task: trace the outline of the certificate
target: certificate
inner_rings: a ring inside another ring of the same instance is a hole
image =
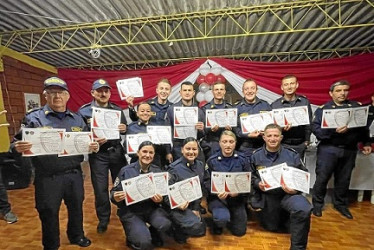
[[[170,203],[171,209],[173,209],[177,207],[186,202],[190,202],[200,198],[202,197],[202,192],[200,183],[198,175],[194,177],[190,178],[176,183],[168,187],[168,195]]]
[[[64,156],[80,155],[85,154],[90,154],[89,145],[92,142],[93,136],[91,132],[65,132],[65,135],[63,149],[61,154],[59,154],[59,157]]]
[[[121,122],[121,112],[123,111],[117,110],[93,107],[92,110],[91,128],[97,128],[104,129],[117,130],[118,132],[118,126]]]
[[[275,109],[272,111],[273,115],[274,122],[280,126],[283,127],[287,125],[292,125],[293,127],[298,126],[304,125],[308,125],[310,124],[308,107],[306,106],[300,106],[296,107],[292,107],[279,109]]]
[[[28,141],[32,143],[32,146],[30,150],[23,152],[23,156],[51,155],[58,154],[62,153],[65,136],[64,137],[65,129],[54,129],[32,128],[22,128],[22,137],[23,141]]]
[[[198,107],[174,107],[174,126],[195,126],[198,121]]]
[[[296,168],[287,166],[283,166],[282,168],[281,179],[281,184],[285,184],[287,187],[309,194],[310,180],[310,173]]]
[[[144,96],[142,84],[142,79],[139,77],[133,77],[135,78],[131,78],[119,80],[116,83],[119,95],[121,100],[125,100],[128,96],[138,97],[142,97]]]
[[[374,121],[373,121],[370,126],[370,128],[369,126],[370,137],[374,137]]]
[[[282,163],[282,164],[277,165],[258,170],[261,180],[265,185],[265,190],[269,190],[281,187],[280,183],[281,177],[282,167],[286,167],[287,165],[286,163]]]
[[[170,144],[172,143],[171,134],[171,127],[169,126],[147,126],[147,133],[150,137],[152,142],[155,144]]]
[[[161,172],[157,173],[153,173],[155,186],[156,190],[156,194],[160,194],[160,195],[164,196],[168,194],[168,187],[169,173],[167,172]]]
[[[256,131],[263,131],[268,124],[274,123],[272,112],[265,112],[257,114],[253,114],[246,116],[244,116],[240,117],[241,129],[243,134],[250,133]]]
[[[121,181],[122,186],[124,191],[125,191],[126,195],[125,199],[126,205],[131,205],[144,200],[148,199],[152,197],[156,194],[155,184],[154,182],[153,173],[149,173],[147,174],[142,174],[136,177],[129,179]]]
[[[348,128],[360,127],[364,127],[367,123],[368,111],[368,106],[360,107],[340,109],[323,109],[321,128],[337,128],[345,126],[348,126]]]
[[[237,125],[237,109],[235,108],[233,109],[207,109],[206,112],[206,126],[207,128],[214,127],[216,124],[220,127],[225,127],[228,125],[232,127],[236,127]]]
[[[143,142],[146,141],[151,141],[151,139],[149,135],[144,133],[138,133],[140,134],[136,134],[126,135],[126,146],[127,154],[136,154],[138,150],[139,145]]]
[[[249,172],[217,172],[213,171],[211,175],[211,193],[220,193],[224,192],[231,193],[249,193],[251,188],[251,173]]]
[[[120,139],[120,134],[118,130],[111,130],[105,129],[91,128],[91,131],[93,135],[93,138],[106,138],[107,140]]]
[[[184,139],[188,137],[192,137],[196,139],[197,137],[197,129],[193,126],[189,126],[187,127],[174,127],[174,131],[173,132],[174,138],[180,139]]]

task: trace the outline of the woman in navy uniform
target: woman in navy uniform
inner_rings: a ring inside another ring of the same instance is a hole
[[[208,203],[208,207],[212,214],[213,218],[213,234],[222,234],[223,230],[227,223],[229,223],[229,228],[234,236],[242,236],[246,233],[247,223],[247,216],[245,207],[247,196],[242,194],[224,192],[217,194],[210,193],[211,189],[211,175],[213,171],[218,172],[249,172],[249,162],[242,153],[235,151],[236,143],[236,135],[231,131],[226,130],[222,132],[219,143],[220,147],[220,151],[213,155],[207,160],[208,168],[205,172],[204,184],[209,194],[207,198]]]
[[[166,212],[161,206],[163,198],[160,194],[156,194],[151,198],[144,201],[127,206],[124,200],[126,195],[122,188],[121,181],[135,177],[150,172],[161,172],[162,170],[157,166],[152,163],[155,153],[155,146],[149,141],[144,141],[139,146],[137,153],[139,160],[121,169],[112,189],[110,193],[111,201],[118,206],[117,214],[124,228],[127,239],[127,245],[134,249],[151,249],[155,246],[162,246],[163,244],[160,233],[168,230],[171,226],[171,222],[168,217]],[[146,223],[150,224],[149,229],[146,224]]]
[[[128,125],[127,131],[127,135],[142,133],[147,133],[147,126],[159,126],[163,124],[157,124],[151,120],[152,115],[151,106],[147,102],[143,102],[138,105],[137,112],[138,121],[135,121]],[[161,145],[154,145],[156,150],[153,162],[155,165],[160,166],[162,170],[166,164],[166,162],[170,163],[172,161],[171,146],[170,144],[163,144]],[[139,158],[134,154],[130,155],[131,159],[131,163],[135,162]]]
[[[179,243],[186,243],[187,238],[190,236],[204,236],[206,231],[206,226],[200,214],[200,205],[201,199],[198,199],[192,202],[187,202],[176,208],[170,211],[171,218],[173,222],[174,230],[174,238]],[[173,185],[173,184],[195,176],[199,176],[200,182],[202,185],[204,174],[204,166],[202,162],[196,159],[199,152],[199,148],[197,140],[192,137],[187,137],[182,144],[182,157],[170,164],[168,168],[169,176],[169,185]]]
[[[62,200],[63,199],[68,211],[67,236],[71,244],[75,244],[84,247],[91,245],[91,241],[84,236],[83,225],[83,210],[84,190],[82,173],[80,164],[83,160],[83,155],[60,157],[56,155],[39,155],[31,158],[32,162],[35,167],[35,200],[36,206],[42,226],[42,242],[45,249],[58,249],[60,245],[59,213]],[[23,127],[30,128],[64,128],[68,132],[73,132],[88,131],[87,127],[83,119],[78,115],[70,111],[65,107],[70,97],[67,85],[62,79],[55,77],[51,77],[44,81],[44,93],[47,104],[40,108],[29,111],[26,115],[23,121]],[[27,141],[22,141],[22,130],[15,137],[11,147],[12,151],[15,150],[20,153],[28,151],[32,148],[32,143]],[[97,142],[90,144],[90,149],[96,151],[100,148]]]

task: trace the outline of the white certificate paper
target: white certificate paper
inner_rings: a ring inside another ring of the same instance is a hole
[[[265,185],[265,190],[269,190],[281,187],[280,183],[282,170],[283,167],[287,167],[287,163],[283,163],[281,164],[261,169],[258,170],[260,177],[262,181]]]
[[[22,128],[22,141],[28,141],[32,143],[32,147],[29,151],[23,152],[23,156],[51,155],[58,154],[62,153],[65,136],[64,137],[65,129],[54,129],[32,128]]]
[[[127,154],[133,154],[137,153],[139,145],[143,142],[146,141],[151,141],[151,139],[149,135],[144,133],[138,133],[140,134],[136,134],[126,135],[126,146]]]
[[[169,126],[147,126],[147,133],[150,137],[152,142],[155,144],[170,144],[172,143],[171,134],[171,127]]]
[[[200,177],[196,176],[176,183],[168,187],[168,195],[170,203],[171,209],[173,209],[188,201],[189,202],[193,201],[202,197],[202,192],[199,178]]]
[[[125,199],[126,205],[131,205],[144,200],[148,199],[152,197],[156,194],[156,190],[154,180],[153,173],[150,173],[146,174],[142,174],[136,177],[129,179],[121,181],[122,187],[126,194],[126,198]]]
[[[193,126],[189,126],[187,127],[174,127],[173,135],[175,137],[173,138],[184,139],[188,137],[192,137],[196,139],[197,137],[197,129]]]
[[[91,132],[65,132],[65,135],[63,149],[61,154],[59,154],[59,157],[64,156],[80,155],[85,154],[90,154],[89,145],[93,140],[93,136]]]
[[[142,97],[144,96],[142,84],[142,79],[139,77],[133,77],[135,78],[131,78],[119,80],[116,83],[119,94],[121,100],[125,100],[128,96],[138,97]]]
[[[308,107],[306,106],[299,106],[297,107],[292,107],[272,110],[274,121],[274,123],[278,124],[279,126],[283,127],[287,125],[292,125],[293,127],[298,126],[304,125],[308,125],[310,124]]]
[[[255,114],[251,114],[247,116],[242,116],[240,117],[241,129],[243,134],[250,133],[256,131],[263,131],[268,124],[274,123],[273,116],[272,112],[262,112],[264,113]]]
[[[92,107],[92,111],[91,128],[107,129],[112,130],[117,130],[118,132],[118,125],[120,124],[121,120],[121,112],[123,111],[110,109]]]
[[[101,129],[97,128],[91,128],[91,131],[93,135],[93,138],[106,138],[107,140],[120,139],[120,134],[118,130]]]
[[[360,127],[364,127],[367,123],[368,111],[368,106],[360,107],[340,109],[323,109],[321,128],[337,128],[345,126],[348,126],[348,128]]]
[[[231,193],[249,193],[251,189],[251,173],[249,172],[217,172],[213,171],[211,174],[211,193],[220,193],[224,192]]]
[[[282,169],[281,180],[281,184],[285,184],[286,186],[295,190],[300,191],[304,193],[309,194],[310,180],[310,173],[296,168],[287,166],[283,166]]]
[[[169,177],[168,172],[161,172],[157,173],[153,173],[155,185],[156,190],[156,194],[160,194],[160,195],[164,196],[168,194],[168,183]]]
[[[174,126],[195,126],[198,121],[198,107],[174,107]]]
[[[228,125],[232,127],[236,127],[237,125],[237,109],[235,108],[233,109],[207,109],[206,112],[206,126],[207,128],[214,127],[216,124],[220,127],[225,127]]]

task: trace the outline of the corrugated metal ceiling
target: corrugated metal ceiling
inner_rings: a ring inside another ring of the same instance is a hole
[[[0,5],[0,27],[1,45],[5,46],[57,67],[95,68],[108,69],[121,69],[137,67],[151,67],[173,63],[196,58],[220,56],[253,60],[272,61],[295,61],[334,57],[362,53],[371,53],[374,48],[374,1],[364,0],[320,1],[253,1],[237,0],[233,1],[181,0],[128,0],[124,1],[106,0],[95,0],[83,1],[75,0],[56,1],[1,0]],[[95,59],[88,53],[89,49],[100,47],[100,57]]]

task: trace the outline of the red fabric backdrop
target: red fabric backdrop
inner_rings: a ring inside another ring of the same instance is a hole
[[[227,59],[210,59],[243,78],[253,78],[262,87],[276,93],[281,94],[280,85],[280,79],[287,74],[293,74],[297,76],[300,84],[298,92],[308,97],[312,104],[320,105],[330,100],[328,93],[329,86],[335,81],[342,79],[350,81],[352,85],[349,98],[353,100],[357,100],[365,103],[369,103],[371,94],[374,93],[374,54],[366,54],[338,59],[334,59],[300,62],[256,62],[242,61]],[[71,97],[68,105],[71,110],[75,111],[82,105],[91,101],[90,89],[93,81],[99,78],[104,78],[112,85],[112,101],[125,109],[127,106],[126,102],[120,100],[115,83],[118,80],[138,76],[142,78],[145,98],[136,98],[137,103],[150,98],[156,95],[155,88],[158,80],[162,78],[168,78],[174,86],[184,79],[203,64],[206,60],[194,60],[194,61],[183,63],[176,65],[151,69],[123,71],[102,71],[59,69],[57,74],[67,82],[71,93]]]

